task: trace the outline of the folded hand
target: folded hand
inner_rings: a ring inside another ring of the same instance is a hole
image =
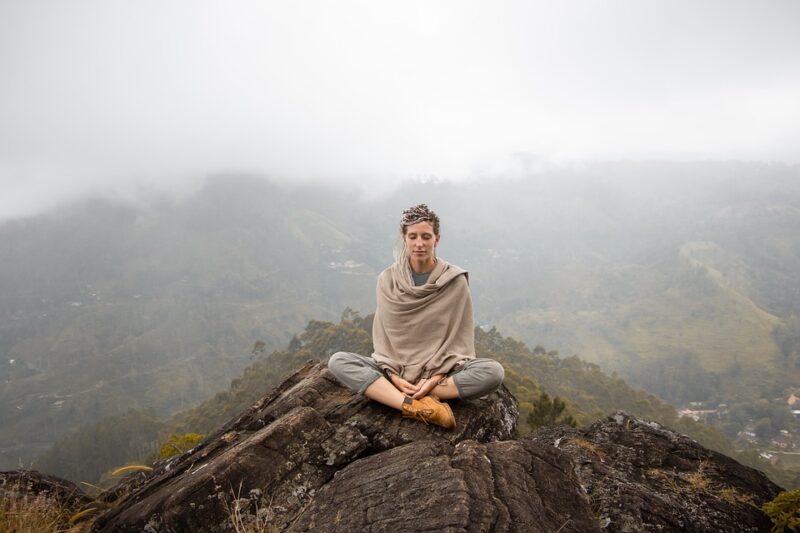
[[[418,386],[411,383],[401,377],[397,374],[392,374],[390,380],[395,387],[407,396],[412,396],[418,392],[419,388]]]
[[[435,374],[429,378],[425,379],[424,378],[417,381],[416,386],[418,390],[413,394],[412,399],[418,399],[422,398],[430,393],[438,384],[441,379],[445,377],[445,374]]]

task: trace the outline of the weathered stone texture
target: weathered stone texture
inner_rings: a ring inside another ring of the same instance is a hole
[[[404,532],[408,531],[499,532],[770,531],[769,519],[757,508],[781,490],[761,473],[707,449],[687,437],[619,412],[584,429],[560,427],[542,429],[529,438],[513,440],[518,413],[515,401],[505,388],[482,400],[451,403],[458,423],[454,432],[401,417],[398,412],[355,395],[340,386],[323,365],[310,363],[190,452],[161,464],[146,479],[120,486],[132,491],[118,506],[98,518],[94,531],[220,532],[232,530],[230,515],[235,508],[244,522],[259,522],[279,531]]]
[[[353,394],[339,385],[324,365],[309,363],[286,380],[276,389],[191,451],[162,465],[115,509],[100,517],[95,524],[95,531],[140,531],[150,529],[157,531],[226,531],[229,527],[229,514],[233,505],[239,505],[246,519],[261,518],[280,528],[287,527],[337,471],[360,457],[373,455],[411,442],[428,441],[450,446],[465,439],[486,441],[513,438],[518,413],[514,399],[504,388],[482,400],[451,403],[458,423],[454,431],[405,419],[396,411]]]
[[[68,480],[34,471],[24,471],[10,471],[0,472],[0,499],[8,498],[15,499],[27,496],[41,496],[55,500],[65,509],[74,512],[94,501],[76,485]]]
[[[553,446],[569,454],[575,463],[577,476],[589,495],[592,507],[607,531],[626,532],[699,532],[718,531],[741,532],[770,531],[770,520],[759,509],[762,504],[774,498],[782,490],[761,472],[744,466],[729,457],[705,448],[686,436],[667,429],[655,423],[643,421],[619,412],[583,429],[560,427],[539,431],[532,438],[535,442]]]
[[[289,531],[391,531],[396,533],[423,531],[465,531],[584,532],[599,531],[585,495],[581,490],[568,457],[556,449],[526,441],[497,442],[485,444],[467,440],[454,446],[440,442],[424,441],[406,445],[355,462],[335,475],[333,480],[324,486]]]

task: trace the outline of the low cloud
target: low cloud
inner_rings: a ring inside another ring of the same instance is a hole
[[[794,24],[800,17],[800,5],[793,1],[762,3],[721,1],[648,4],[633,1],[564,3],[409,2],[393,5],[371,2],[162,2],[82,1],[59,3],[14,0],[0,4],[0,66],[5,78],[0,87],[0,219],[23,215],[93,191],[134,191],[141,187],[183,190],[212,172],[245,172],[289,180],[328,180],[388,187],[404,178],[464,179],[492,174],[522,152],[548,164],[586,159],[748,159],[800,163],[800,65],[800,38]]]

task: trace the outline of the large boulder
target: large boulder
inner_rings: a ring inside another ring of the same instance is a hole
[[[742,465],[729,457],[705,448],[692,439],[653,423],[618,412],[583,429],[558,427],[538,431],[532,438],[533,442],[554,447],[570,456],[575,465],[575,474],[588,493],[593,511],[606,531],[625,532],[657,531],[662,532],[704,532],[715,531],[740,532],[771,531],[770,519],[759,510],[762,504],[775,498],[782,489],[771,481],[761,472]]]
[[[288,530],[294,532],[331,531],[347,532],[362,531],[389,531],[396,533],[427,531],[477,532],[492,531],[522,531],[529,533],[600,531],[589,502],[573,471],[573,464],[567,455],[551,446],[544,446],[528,440],[483,443],[464,441],[454,446],[440,441],[416,442],[356,461],[337,473],[317,494]]]
[[[313,500],[318,491],[340,470],[357,459],[378,454],[409,443],[424,441],[451,447],[465,440],[487,442],[512,439],[514,435],[518,413],[515,398],[504,388],[483,399],[451,402],[458,425],[453,431],[403,418],[399,412],[356,395],[341,386],[322,363],[309,363],[289,377],[278,387],[192,450],[161,465],[114,509],[99,518],[94,525],[94,531],[229,531],[232,517],[240,516],[245,520],[266,520],[278,528],[288,527]]]

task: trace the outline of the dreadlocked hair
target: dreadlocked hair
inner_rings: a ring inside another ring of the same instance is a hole
[[[393,252],[394,259],[400,265],[409,280],[411,279],[411,270],[409,266],[409,256],[406,249],[404,241],[404,236],[406,232],[406,227],[423,221],[428,222],[433,226],[434,234],[439,236],[440,220],[436,213],[429,209],[426,204],[419,204],[404,210],[400,225],[400,232],[397,236]],[[434,248],[434,258],[436,257]]]
[[[419,204],[403,211],[403,216],[400,225],[401,233],[405,234],[405,228],[410,225],[425,221],[429,222],[433,226],[434,234],[439,235],[440,220],[436,213],[429,209],[426,204]]]

